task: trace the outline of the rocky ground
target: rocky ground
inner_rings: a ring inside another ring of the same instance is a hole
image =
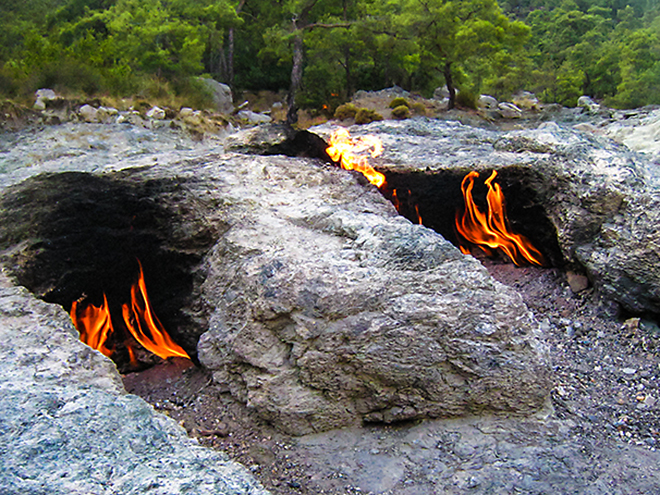
[[[247,467],[274,494],[349,494],[358,493],[419,495],[447,493],[584,493],[605,494],[660,493],[660,454],[656,450],[660,432],[659,384],[660,356],[656,347],[660,328],[650,320],[629,318],[601,299],[597,292],[555,269],[518,267],[498,261],[481,260],[494,278],[518,291],[542,326],[554,373],[553,389],[547,407],[533,418],[483,417],[364,426],[299,437],[283,435],[213,384],[208,373],[186,361],[168,361],[144,372],[124,376],[125,387],[182,424],[201,444],[224,451]],[[160,163],[193,158],[208,152],[207,144],[191,143],[172,130],[160,130],[169,137],[164,141],[148,130],[124,126],[119,134],[93,126],[82,136],[71,127],[47,128],[55,148],[27,146],[19,161],[6,160],[0,170],[13,173],[0,181],[3,186],[16,182],[24,174],[73,168],[92,171],[110,162],[126,166],[145,166],[159,156]],[[24,135],[5,142],[0,150],[9,156],[9,149],[31,141]],[[88,161],[82,149],[95,149],[100,162]]]
[[[656,450],[660,437],[659,384],[660,355],[657,340],[660,329],[652,322],[634,318],[625,320],[590,287],[574,294],[564,275],[555,269],[524,267],[487,259],[482,260],[493,277],[519,291],[544,328],[555,377],[550,403],[542,414],[534,418],[484,418],[415,422],[391,426],[376,425],[296,438],[279,433],[225,393],[217,391],[205,371],[182,362],[167,362],[139,375],[127,375],[123,380],[128,391],[139,395],[178,421],[201,443],[227,452],[232,458],[247,466],[268,489],[277,494],[346,494],[355,493],[396,494],[463,493],[469,488],[471,493],[649,493],[660,491]]]

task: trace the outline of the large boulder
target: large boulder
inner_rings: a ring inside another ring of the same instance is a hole
[[[231,89],[228,85],[219,82],[208,78],[199,78],[199,81],[210,91],[214,105],[216,111],[226,114],[231,114],[234,110],[233,99]]]
[[[605,138],[581,133],[553,122],[545,123],[534,129],[506,132],[478,129],[453,122],[416,120],[408,122],[383,122],[350,129],[356,136],[369,133],[382,137],[385,151],[375,164],[381,171],[400,174],[423,173],[430,177],[451,172],[461,176],[470,171],[507,170],[530,190],[536,205],[540,205],[556,230],[556,238],[565,262],[570,266],[585,270],[593,284],[607,297],[621,304],[626,310],[636,313],[660,313],[660,254],[656,251],[660,241],[660,170],[651,161]],[[325,136],[330,132],[325,126],[314,129]]]

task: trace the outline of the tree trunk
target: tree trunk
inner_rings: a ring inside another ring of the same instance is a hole
[[[448,110],[455,108],[456,92],[453,82],[453,79],[451,71],[451,62],[445,63],[443,72],[446,83],[447,89],[449,93],[449,97]]]
[[[228,31],[228,42],[227,65],[227,81],[233,93],[235,92],[234,83],[234,78],[235,74],[234,69],[234,54],[235,44],[234,33],[234,29],[232,26]],[[244,6],[247,0],[241,0],[236,8],[236,13],[239,14]]]
[[[228,42],[227,65],[227,82],[233,94],[235,92],[234,83],[234,28],[230,27],[228,33]]]
[[[291,82],[288,97],[287,99],[288,107],[286,122],[290,125],[296,124],[298,119],[297,112],[298,109],[295,101],[297,93],[302,83],[303,67],[303,51],[304,47],[303,42],[303,29],[297,29],[295,34],[293,48],[293,65],[291,75]]]

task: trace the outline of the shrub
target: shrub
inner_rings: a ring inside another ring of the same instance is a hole
[[[402,97],[396,97],[390,102],[389,107],[390,108],[394,109],[401,106],[405,106],[405,107],[409,108],[410,106],[409,102],[404,98]]]
[[[383,117],[374,110],[369,109],[365,108],[360,108],[357,112],[355,116],[355,123],[360,125],[370,123],[370,122],[383,120]]]
[[[392,117],[396,119],[397,120],[402,120],[406,119],[410,117],[410,112],[408,107],[404,105],[399,105],[401,106],[398,106],[392,110]]]
[[[337,107],[334,113],[334,118],[341,120],[343,120],[351,118],[355,118],[357,111],[358,113],[358,108],[354,104],[350,103],[346,103]]]
[[[427,112],[426,107],[423,103],[419,102],[414,102],[410,107],[410,108],[415,115],[425,116]]]
[[[456,105],[460,107],[473,109],[477,109],[477,98],[476,94],[471,91],[467,90],[461,90],[456,96]]]

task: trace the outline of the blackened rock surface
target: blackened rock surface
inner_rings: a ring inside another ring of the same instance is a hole
[[[660,232],[660,168],[645,157],[605,138],[586,134],[549,122],[534,129],[504,132],[474,128],[457,123],[417,118],[400,122],[388,121],[351,128],[351,132],[357,136],[369,133],[379,136],[383,141],[385,152],[374,163],[380,171],[405,173],[419,171],[434,174],[451,171],[462,176],[473,170],[484,172],[496,170],[522,181],[534,191],[537,200],[556,229],[558,243],[567,264],[584,268],[592,282],[608,297],[616,301],[629,311],[660,313]],[[332,131],[332,126],[323,126],[311,129],[325,137]]]
[[[222,454],[202,447],[188,437],[183,429],[171,419],[155,411],[140,398],[125,393],[116,369],[107,358],[78,341],[77,333],[66,314],[60,307],[37,300],[23,288],[9,286],[7,279],[0,278],[0,423],[0,491],[4,494],[48,494],[61,495],[150,493],[159,494],[238,494],[263,495],[267,494],[245,470]]]

